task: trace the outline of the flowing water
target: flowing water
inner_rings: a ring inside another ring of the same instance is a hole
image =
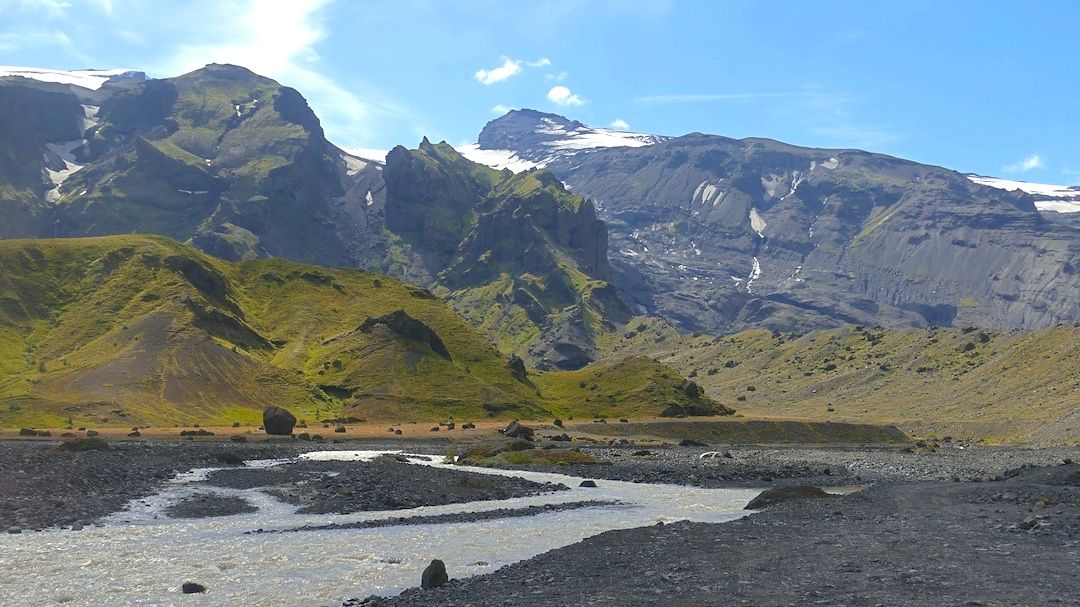
[[[418,584],[422,570],[434,558],[443,559],[452,578],[481,574],[606,531],[680,520],[726,522],[743,516],[743,506],[757,494],[757,490],[713,489],[599,480],[597,488],[577,488],[582,479],[558,474],[456,467],[481,473],[521,477],[535,481],[567,484],[572,490],[532,497],[343,515],[303,515],[259,490],[212,489],[200,484],[210,469],[195,470],[177,477],[159,494],[130,503],[127,509],[106,519],[103,525],[76,532],[57,530],[0,536],[0,605],[122,606],[127,605],[258,606],[308,606],[339,605],[346,598],[394,594]],[[256,529],[288,529],[300,526],[554,504],[584,500],[616,501],[621,503],[487,521],[285,533],[245,534]],[[165,507],[192,493],[211,490],[224,495],[241,495],[260,509],[255,513],[200,519],[171,519],[164,514]],[[332,451],[305,454],[308,459],[364,460],[387,452],[361,451]],[[209,588],[205,594],[182,595],[178,587],[189,579]],[[443,467],[440,457],[408,455],[417,464]],[[256,466],[280,465],[287,460],[248,462]]]

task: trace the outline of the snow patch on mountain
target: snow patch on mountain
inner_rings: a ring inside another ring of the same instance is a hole
[[[458,151],[470,159],[499,169],[508,168],[516,172],[544,166],[598,149],[647,146],[669,139],[662,136],[612,129],[591,127],[555,114],[546,114],[532,110],[515,110],[488,124],[482,132],[476,144],[458,147]]]
[[[348,147],[338,146],[344,153],[351,157],[376,163],[380,165],[385,165],[388,150],[372,148]]]
[[[509,169],[516,173],[525,171],[542,165],[519,157],[515,152],[508,150],[493,150],[481,149],[477,143],[456,147],[457,151],[471,161],[489,166],[498,170]]]
[[[144,78],[145,76],[142,72],[126,69],[97,70],[93,69],[75,70],[66,71],[41,68],[9,66],[0,66],[0,77],[9,76],[18,76],[43,82],[47,82],[72,85],[92,90],[96,90],[110,80],[117,78]]]
[[[1036,200],[1034,204],[1041,211],[1053,211],[1061,213],[1067,213],[1080,212],[1080,186],[1069,186],[1035,183],[975,175],[967,175],[969,179],[975,183],[1008,191],[1014,191],[1019,190],[1037,196],[1051,198],[1055,200]]]

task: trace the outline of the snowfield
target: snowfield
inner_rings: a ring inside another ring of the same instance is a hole
[[[1020,190],[1036,196],[1043,196],[1059,200],[1035,200],[1035,207],[1041,211],[1053,211],[1061,213],[1067,213],[1080,212],[1080,186],[1068,186],[1034,183],[974,175],[968,175],[969,179],[975,183],[1008,191]]]
[[[96,70],[92,69],[67,71],[42,68],[7,66],[0,66],[0,77],[9,76],[19,76],[39,81],[73,85],[92,90],[97,90],[106,82],[117,77],[134,76],[142,73],[127,69]]]

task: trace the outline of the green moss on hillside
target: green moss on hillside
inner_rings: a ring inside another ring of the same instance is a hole
[[[357,270],[329,269],[276,259],[226,263],[163,237],[123,236],[80,239],[0,241],[0,426],[56,425],[70,416],[79,425],[207,424],[255,421],[264,405],[284,405],[306,419],[348,415],[393,420],[504,417],[549,417],[553,411],[571,411],[591,397],[550,373],[537,376],[537,383],[515,379],[502,355],[476,328],[428,292],[380,275]],[[656,362],[642,360],[616,370],[601,365],[594,370],[603,402],[626,400],[627,407],[611,409],[627,415],[667,401],[646,396],[651,381],[662,394],[682,379]],[[397,313],[427,327],[441,346],[407,327],[365,321]]]

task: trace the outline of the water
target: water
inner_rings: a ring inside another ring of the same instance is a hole
[[[554,474],[458,467],[477,472],[567,484],[572,490],[542,496],[344,515],[305,515],[257,490],[212,489],[224,495],[242,495],[260,509],[255,513],[195,520],[171,519],[162,514],[166,506],[193,492],[211,490],[198,484],[211,469],[199,469],[179,476],[157,495],[130,503],[126,511],[109,516],[104,525],[77,532],[59,530],[0,536],[0,605],[123,606],[127,605],[260,606],[308,606],[339,605],[345,598],[394,594],[418,584],[422,570],[434,557],[444,560],[451,578],[481,574],[606,531],[683,520],[723,523],[743,516],[743,507],[758,490],[708,489],[659,484],[643,484],[598,480],[598,488],[577,488],[580,478]],[[287,529],[299,526],[521,507],[583,500],[613,500],[622,505],[586,508],[481,522],[244,535],[255,529]],[[363,460],[388,452],[333,451],[306,454],[305,458]],[[178,587],[188,580],[204,584],[207,594],[181,595]],[[439,457],[408,455],[417,464],[443,467]],[[266,460],[248,465],[276,466],[287,460]]]

